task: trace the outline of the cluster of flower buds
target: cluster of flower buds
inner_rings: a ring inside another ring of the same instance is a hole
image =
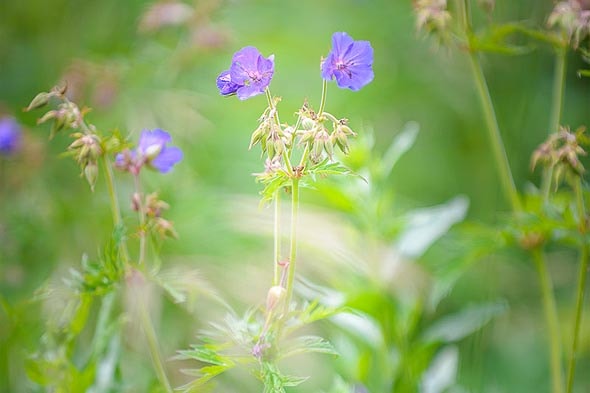
[[[584,39],[590,35],[590,1],[586,0],[566,0],[557,3],[549,17],[547,23],[549,27],[556,27],[560,29],[575,49]]]
[[[76,140],[67,148],[73,154],[92,190],[94,189],[98,176],[98,159],[103,154],[103,150],[101,146],[101,142],[99,138],[96,134],[86,134],[78,132],[71,135]]]
[[[292,136],[290,126],[283,129],[276,119],[276,105],[280,98],[275,98],[272,107],[266,108],[262,115],[258,120],[260,124],[256,130],[252,134],[249,149],[260,143],[263,154],[266,153],[269,159],[272,160],[282,155],[286,148],[290,146]]]
[[[317,163],[321,161],[324,152],[331,158],[334,153],[334,146],[337,146],[346,155],[349,150],[348,137],[357,135],[349,128],[347,119],[338,119],[329,113],[325,112],[319,115],[314,112],[306,102],[298,113],[301,119],[301,129],[294,131],[299,138],[299,144],[307,147],[310,153],[310,159],[313,163]],[[331,122],[332,128],[331,133],[324,123]]]
[[[177,238],[178,234],[175,230],[172,222],[167,220],[162,217],[162,213],[169,208],[169,205],[165,202],[159,199],[157,193],[150,193],[145,198],[145,203],[143,206],[147,227],[157,233],[163,238],[168,237]],[[133,195],[132,204],[132,208],[137,211],[139,211],[141,207],[139,199],[140,197],[137,193]]]
[[[439,35],[441,39],[445,38],[448,34],[448,30],[451,20],[451,15],[447,8],[447,0],[413,0],[413,6],[417,17],[416,24],[417,30],[423,30],[429,33],[433,33]]]
[[[98,177],[98,158],[104,154],[102,142],[95,129],[92,125],[86,125],[84,118],[85,114],[89,111],[87,108],[81,109],[66,97],[67,85],[60,87],[55,87],[49,92],[41,92],[33,99],[25,111],[41,108],[48,104],[53,97],[61,101],[56,110],[50,110],[37,120],[38,124],[53,120],[50,138],[54,136],[57,132],[63,129],[70,129],[77,130],[70,136],[75,139],[68,148],[69,153],[73,156],[80,167],[82,173],[93,191]]]
[[[568,127],[561,127],[559,132],[553,134],[533,152],[530,166],[534,169],[538,162],[554,168],[555,168],[554,174],[556,183],[566,174],[570,173],[578,176],[582,174],[585,170],[579,158],[579,157],[587,154],[580,144],[588,145],[590,140],[584,133],[586,127],[579,127],[575,132],[571,132]]]

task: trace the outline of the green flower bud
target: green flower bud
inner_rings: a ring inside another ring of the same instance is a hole
[[[89,162],[84,168],[84,175],[91,188],[91,191],[94,192],[94,188],[97,180],[98,178],[98,167],[96,163],[94,162]]]
[[[27,108],[24,109],[26,112],[43,107],[44,106],[48,103],[50,99],[53,95],[52,93],[40,92],[42,93],[37,94],[30,103]]]
[[[269,312],[276,308],[282,301],[284,299],[286,291],[282,286],[272,286],[267,293],[266,306],[267,311]]]

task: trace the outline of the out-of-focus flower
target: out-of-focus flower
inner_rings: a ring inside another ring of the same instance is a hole
[[[240,100],[245,100],[256,95],[263,94],[271,82],[274,72],[274,55],[264,58],[257,48],[249,46],[243,48],[234,54],[230,69],[222,72],[217,79],[217,85],[222,95],[229,95],[236,94]]]
[[[143,15],[139,24],[139,30],[142,32],[149,32],[158,30],[166,26],[174,26],[184,24],[194,16],[194,9],[187,4],[177,1],[163,1],[151,5]]]
[[[183,152],[177,147],[167,145],[171,140],[171,135],[160,129],[156,129],[152,131],[146,130],[141,134],[137,148],[133,151],[127,150],[117,155],[115,165],[121,169],[129,171],[135,174],[139,173],[142,166],[146,165],[162,173],[166,173],[170,171],[174,165],[181,161],[183,157]]]
[[[428,32],[432,32],[440,34],[443,39],[447,33],[448,26],[451,19],[451,15],[447,9],[447,0],[414,0],[413,5],[417,17],[416,24],[417,30],[425,30]]]
[[[569,0],[558,2],[555,6],[547,21],[548,27],[558,27],[566,36],[574,48],[577,48],[582,41],[590,34],[590,2],[586,0]]]
[[[358,90],[372,81],[374,77],[374,73],[372,68],[373,58],[373,49],[368,41],[354,41],[347,33],[341,32],[333,33],[332,39],[333,45],[331,51],[321,65],[321,72],[322,78],[329,81],[335,78],[338,86],[341,88],[347,88],[354,91]]]
[[[22,138],[21,128],[14,118],[10,117],[0,117],[0,155],[10,155],[15,153],[19,150],[21,146]]]

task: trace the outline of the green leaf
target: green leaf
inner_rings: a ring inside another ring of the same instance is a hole
[[[478,330],[486,324],[493,318],[505,312],[508,308],[506,302],[500,302],[492,303],[469,307],[455,314],[444,317],[439,320],[428,328],[423,335],[423,339],[428,342],[454,342],[460,340]]]
[[[338,353],[330,342],[318,336],[309,335],[307,336],[301,336],[284,343],[279,353],[279,358],[281,359],[305,353],[320,353],[338,356]]]
[[[388,177],[400,158],[411,149],[415,142],[419,132],[419,124],[412,121],[405,124],[402,129],[397,135],[383,156],[381,162],[381,167],[380,174],[382,178]]]
[[[590,70],[586,69],[583,69],[578,71],[578,76],[581,77],[590,77]]]

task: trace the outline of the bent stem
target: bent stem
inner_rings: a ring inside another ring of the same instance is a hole
[[[544,309],[548,329],[550,345],[550,365],[552,380],[552,393],[563,393],[563,375],[560,362],[561,349],[559,331],[559,325],[556,305],[553,293],[553,286],[547,270],[546,263],[544,255],[540,249],[533,249],[532,254],[538,272],[540,288],[542,293]]]
[[[574,328],[573,327],[571,350],[569,356],[567,379],[567,384],[566,393],[572,393],[575,371],[577,349],[578,351],[579,333],[583,310],[584,295],[588,268],[589,252],[588,246],[585,238],[586,232],[586,213],[582,190],[581,179],[578,178],[574,185],[575,190],[580,229],[582,236],[582,244],[580,252],[580,267],[578,279],[575,315]]]
[[[497,169],[505,196],[510,201],[513,212],[520,212],[522,208],[518,193],[512,175],[500,132],[491,98],[482,68],[476,53],[470,51],[469,57],[471,68],[483,110],[488,132]]]
[[[285,315],[288,313],[293,293],[294,278],[296,263],[297,239],[298,206],[299,204],[299,178],[292,178],[292,190],[291,222],[290,245],[290,251],[287,280],[285,304]]]

